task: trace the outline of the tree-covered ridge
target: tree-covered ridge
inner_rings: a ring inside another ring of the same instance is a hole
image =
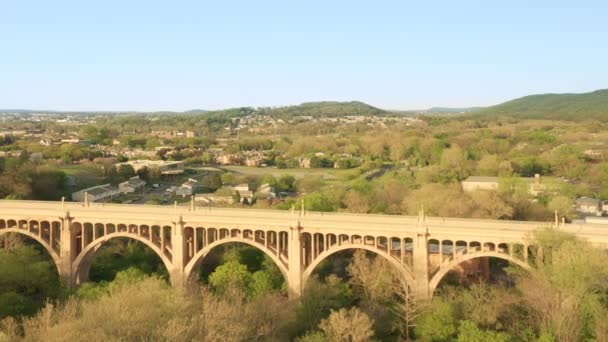
[[[484,108],[474,114],[478,115],[504,115],[517,117],[527,119],[550,119],[571,120],[594,119],[604,121],[608,121],[608,88],[587,93],[575,94],[547,94],[531,95],[516,99],[495,106]]]
[[[306,116],[319,117],[365,116],[385,115],[389,113],[389,112],[358,101],[345,102],[325,101],[323,102],[313,102],[303,103],[299,105],[271,108],[259,108],[257,112],[262,114],[279,117]]]

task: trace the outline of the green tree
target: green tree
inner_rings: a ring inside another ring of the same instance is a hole
[[[0,318],[8,316],[29,315],[33,314],[41,307],[45,300],[55,298],[60,295],[60,286],[56,268],[49,255],[45,258],[40,250],[32,245],[17,242],[9,244],[6,248],[0,248]],[[1,237],[0,246],[6,243],[6,237]]]
[[[511,340],[508,334],[491,331],[484,331],[479,329],[474,323],[470,321],[465,320],[460,323],[458,334],[457,342],[485,342],[489,341],[496,342],[506,342]]]
[[[454,308],[450,303],[440,300],[435,300],[427,312],[423,313],[418,320],[415,329],[415,335],[422,341],[450,341],[457,332]]]
[[[229,261],[217,267],[215,271],[209,276],[209,282],[215,290],[220,293],[224,293],[229,290],[237,289],[246,293],[248,293],[252,279],[251,273],[247,270],[247,266],[234,261]]]
[[[297,318],[297,330],[299,334],[315,329],[322,319],[328,316],[332,310],[343,308],[352,305],[355,299],[351,288],[343,281],[333,275],[329,275],[323,282],[314,277],[308,280],[306,287],[296,312]]]

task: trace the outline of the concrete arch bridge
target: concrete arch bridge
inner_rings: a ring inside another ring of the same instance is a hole
[[[274,261],[283,274],[292,295],[301,295],[304,285],[319,263],[334,253],[349,249],[361,249],[373,252],[387,260],[398,269],[418,298],[430,298],[442,278],[456,266],[464,262],[486,257],[499,258],[528,269],[534,247],[530,242],[531,232],[543,227],[552,227],[572,233],[601,247],[608,247],[608,229],[597,225],[575,225],[571,224],[425,217],[423,213],[417,216],[398,216],[241,209],[228,209],[114,204],[0,200],[0,235],[11,232],[25,235],[39,242],[50,254],[64,283],[71,287],[86,281],[94,255],[105,242],[122,236],[142,242],[156,253],[169,271],[171,282],[174,286],[181,286],[191,278],[202,261],[215,247],[228,243],[244,243],[260,249]]]

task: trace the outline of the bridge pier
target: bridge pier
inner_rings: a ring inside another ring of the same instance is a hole
[[[289,296],[297,298],[301,296],[303,292],[302,276],[303,276],[304,267],[302,259],[301,230],[298,222],[298,227],[290,227],[288,247],[288,272],[286,281],[288,286]]]
[[[186,249],[187,251],[186,240],[184,234],[184,227],[185,223],[181,216],[173,223],[174,228],[172,231],[171,241],[172,247],[172,268],[170,271],[170,280],[173,287],[178,288],[184,288],[186,284],[185,274],[186,258]]]
[[[65,216],[60,218],[61,222],[60,241],[60,256],[58,268],[59,274],[61,281],[66,287],[70,288],[76,286],[76,278],[74,274],[74,270],[72,268],[72,262],[76,257],[76,245],[75,239],[72,238],[72,234],[71,227],[73,218],[70,216],[69,212],[66,212]]]
[[[413,268],[414,282],[412,291],[413,297],[419,300],[425,300],[430,299],[429,263],[428,236],[426,229],[425,230],[416,234],[413,251]]]

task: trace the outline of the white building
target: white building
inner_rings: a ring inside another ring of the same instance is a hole
[[[118,187],[120,193],[133,193],[141,189],[145,186],[146,182],[143,180],[138,177],[140,176],[134,176],[128,180],[119,184]]]
[[[102,185],[96,186],[90,188],[84,189],[77,192],[72,193],[72,200],[79,202],[85,202],[85,200],[91,202],[96,202],[108,199],[118,195],[119,191],[117,187],[112,186],[109,184]]]
[[[575,203],[576,211],[583,214],[589,214],[598,216],[602,216],[602,208],[601,201],[597,199],[593,198],[585,197],[581,197],[577,199],[576,198]]]
[[[198,186],[198,181],[190,178],[187,182],[183,183],[178,189],[177,187],[175,194],[179,196],[185,197],[190,196],[194,194],[197,186]]]
[[[164,175],[180,174],[184,172],[184,168],[185,164],[183,161],[174,161],[152,160],[134,160],[116,164],[116,168],[118,168],[122,165],[128,165],[132,166],[135,172],[137,172],[145,167],[149,169],[157,169]]]

